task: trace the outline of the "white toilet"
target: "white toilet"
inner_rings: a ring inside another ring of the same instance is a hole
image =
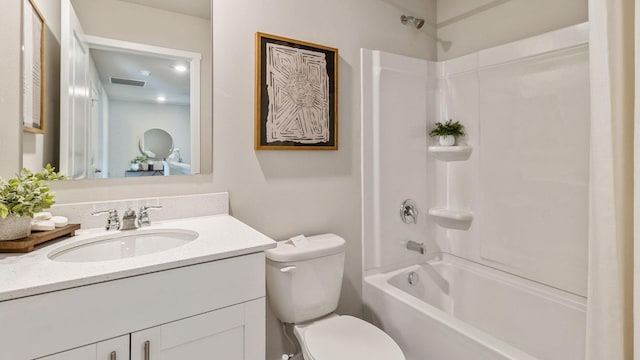
[[[333,313],[337,307],[343,274],[345,253],[345,239],[333,234],[326,234],[294,240],[279,241],[277,247],[266,251],[267,262],[266,277],[271,306],[275,314],[282,322],[294,324],[294,333],[300,344],[304,360],[404,360],[405,358],[399,346],[386,334],[372,324],[351,316],[341,316]]]

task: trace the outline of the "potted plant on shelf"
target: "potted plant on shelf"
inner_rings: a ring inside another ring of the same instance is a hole
[[[454,121],[450,119],[444,123],[438,122],[435,123],[435,127],[428,133],[432,137],[439,137],[439,144],[443,146],[452,146],[456,144],[457,138],[465,135],[464,126],[458,121]]]
[[[146,163],[148,159],[146,155],[140,155],[135,157],[135,158],[131,160],[130,169],[133,171],[137,171],[141,170],[142,166],[142,164]]]
[[[49,208],[54,204],[55,193],[51,192],[47,182],[66,178],[63,174],[56,172],[52,165],[48,165],[40,171],[35,173],[27,169],[22,169],[20,173],[14,177],[9,179],[4,179],[0,178],[0,241],[19,239],[30,235],[32,217],[36,213]]]

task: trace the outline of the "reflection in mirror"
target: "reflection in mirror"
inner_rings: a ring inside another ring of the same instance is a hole
[[[173,139],[173,150],[155,162],[167,162],[167,170],[158,175],[196,174],[200,172],[201,138],[205,141],[205,155],[210,145],[210,134],[200,136],[201,121],[209,131],[211,111],[209,103],[200,104],[200,91],[208,98],[211,91],[211,0],[163,0],[52,0],[47,0],[44,5],[47,18],[61,18],[60,28],[46,29],[51,32],[57,49],[47,49],[49,67],[56,66],[53,71],[46,69],[58,84],[47,89],[46,99],[59,99],[60,109],[47,114],[52,131],[44,135],[23,135],[23,165],[37,169],[50,162],[73,179],[126,177],[132,159],[140,155],[139,141],[149,129],[164,129]],[[43,154],[38,137],[57,143]],[[205,163],[203,171],[210,172],[210,165]],[[60,77],[55,77],[58,67]]]
[[[61,106],[63,136],[60,143],[61,153],[60,161],[61,171],[76,179],[98,177],[164,176],[193,173],[196,166],[191,165],[192,157],[188,155],[189,167],[187,172],[183,166],[177,171],[169,171],[170,166],[164,166],[168,171],[139,174],[131,174],[130,160],[138,155],[138,143],[144,132],[151,128],[162,127],[174,134],[187,155],[197,153],[199,148],[197,138],[190,135],[199,133],[199,102],[200,54],[90,36],[84,36],[83,41],[88,49],[90,70],[87,79],[72,76],[62,79],[63,87],[80,88],[86,82],[90,88],[90,99],[82,93],[67,92],[61,95],[62,104],[69,103],[69,107]],[[151,156],[154,160],[164,161],[171,151],[163,155]],[[71,105],[87,102],[88,106],[81,106],[79,110]],[[82,53],[76,52],[71,56],[82,57]]]
[[[164,161],[173,152],[174,144],[172,136],[167,132],[161,129],[150,129],[145,132],[139,141],[139,148],[143,155],[152,160],[157,160]]]

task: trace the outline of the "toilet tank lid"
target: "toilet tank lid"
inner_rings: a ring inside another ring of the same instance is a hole
[[[297,246],[290,240],[279,241],[276,248],[265,250],[266,258],[275,262],[289,262],[305,260],[338,254],[344,252],[345,246],[345,240],[339,236],[334,234],[329,233],[315,236],[306,237],[306,241],[301,245]]]

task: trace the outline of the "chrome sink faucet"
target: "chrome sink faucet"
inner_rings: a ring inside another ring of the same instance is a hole
[[[91,213],[91,215],[95,216],[104,214],[108,214],[107,221],[107,223],[105,227],[105,230],[109,231],[110,230],[119,230],[120,228],[120,221],[117,210],[115,209],[111,209],[107,210],[97,211]]]
[[[139,224],[139,226],[147,226],[151,225],[150,216],[149,218],[148,210],[162,209],[162,206],[158,205],[156,206],[141,206],[139,210],[137,219]]]
[[[122,218],[122,223],[120,229],[121,230],[134,230],[139,228],[140,226],[140,222],[138,219],[134,210],[130,208],[128,208],[125,212]]]

